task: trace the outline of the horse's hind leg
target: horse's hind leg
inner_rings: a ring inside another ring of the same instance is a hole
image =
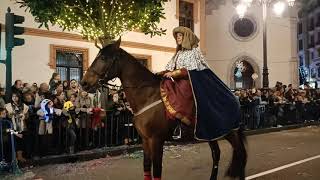
[[[232,145],[233,149],[233,154],[232,161],[227,171],[227,175],[231,177],[239,177],[240,180],[245,180],[245,169],[247,161],[247,154],[245,146],[245,137],[241,129],[240,129],[236,131],[233,131],[225,137],[230,143]]]
[[[162,168],[163,149],[164,141],[158,139],[154,139],[154,137],[151,142],[152,142],[152,148],[151,152],[152,156],[153,174],[153,176],[154,180],[161,180]]]
[[[151,168],[152,164],[151,159],[151,152],[149,144],[147,139],[143,139],[143,144],[144,156],[144,160],[143,164],[144,168],[144,180],[152,180],[151,173]]]
[[[220,149],[217,141],[210,141],[209,144],[212,154],[213,165],[210,180],[217,180],[218,171],[218,167],[220,158]]]

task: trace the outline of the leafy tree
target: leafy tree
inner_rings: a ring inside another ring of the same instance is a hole
[[[65,30],[79,32],[85,39],[94,40],[97,47],[100,48],[99,44],[103,46],[107,45],[113,40],[126,32],[134,30],[138,30],[146,34],[150,34],[152,36],[165,34],[165,30],[158,27],[160,20],[165,18],[163,5],[168,0],[14,0],[18,3],[35,17],[36,22],[40,23],[39,27],[44,26],[49,30],[49,22],[53,25],[58,25]]]

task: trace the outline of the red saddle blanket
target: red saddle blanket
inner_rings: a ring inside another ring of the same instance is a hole
[[[188,70],[183,69],[182,70],[174,71],[174,81],[167,79],[162,80],[160,87],[161,97],[165,105],[166,109],[166,115],[168,119],[173,120],[178,119],[187,125],[194,125],[196,118],[196,110],[193,93],[188,74]]]

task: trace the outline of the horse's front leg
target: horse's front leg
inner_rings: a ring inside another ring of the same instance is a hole
[[[213,141],[209,142],[209,143],[212,154],[213,164],[212,171],[211,175],[210,180],[217,180],[218,173],[218,169],[220,157],[220,149],[217,141]]]
[[[162,140],[156,139],[152,139],[152,148],[151,152],[152,156],[153,172],[153,176],[154,180],[161,180],[162,168],[163,149],[164,141]]]
[[[144,159],[143,163],[144,169],[144,180],[152,180],[151,173],[151,168],[152,164],[151,157],[151,150],[147,139],[143,139],[143,143]]]

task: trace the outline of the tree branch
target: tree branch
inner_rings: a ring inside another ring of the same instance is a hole
[[[102,48],[98,45],[97,38],[95,41],[95,46],[99,49],[101,50]]]

